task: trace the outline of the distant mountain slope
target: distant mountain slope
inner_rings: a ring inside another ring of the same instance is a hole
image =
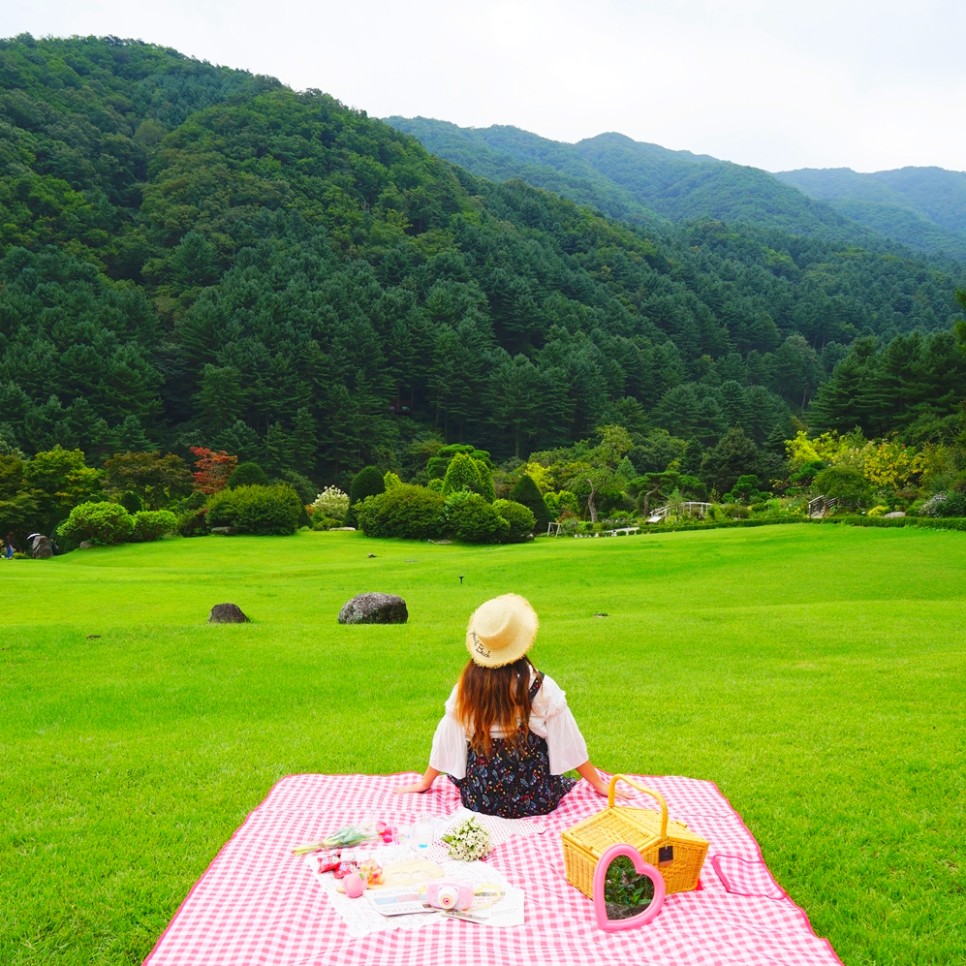
[[[799,234],[840,237],[849,230],[842,219],[824,205],[815,203],[799,191],[783,184],[764,171],[682,151],[671,151],[656,145],[636,142],[622,135],[609,132],[574,144],[575,152],[601,174],[674,222],[708,217],[732,223],[749,223]]]
[[[608,216],[656,230],[660,224],[709,218],[880,250],[899,245],[937,257],[966,261],[966,174],[934,168],[910,168],[864,176],[847,169],[790,171],[778,175],[705,156],[635,141],[621,134],[605,133],[572,145],[549,140],[513,127],[499,126],[472,130],[434,119],[391,117],[386,123],[417,138],[433,153],[488,179],[507,181],[517,178],[598,210]]]
[[[662,221],[678,222],[707,218],[871,247],[881,246],[883,239],[765,171],[683,151],[674,151],[652,144],[637,142],[621,134],[607,133],[571,145],[549,140],[512,127],[496,126],[484,129],[468,129],[433,119],[391,117],[386,123],[419,139],[428,150],[479,175],[496,180],[521,179],[622,220],[654,226]]]
[[[656,228],[667,220],[655,207],[631,188],[609,178],[596,169],[593,160],[582,157],[572,145],[548,140],[510,126],[495,126],[482,130],[462,128],[448,122],[424,118],[393,117],[386,120],[391,126],[416,138],[431,152],[465,168],[477,175],[495,181],[519,179],[620,220]]]
[[[848,169],[802,169],[778,173],[776,177],[819,201],[826,202],[842,215],[917,250],[932,254],[943,254],[961,260],[966,259],[966,173],[949,171],[935,167],[908,167],[863,175]]]

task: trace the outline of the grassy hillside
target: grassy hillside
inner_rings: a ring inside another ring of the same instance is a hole
[[[368,540],[358,533],[303,533],[291,538],[203,538],[74,553],[47,561],[4,561],[5,616],[0,677],[4,898],[0,913],[0,962],[21,965],[137,963],[145,956],[191,886],[232,832],[280,776],[297,772],[396,772],[422,769],[444,697],[466,658],[462,636],[469,613],[484,599],[512,589],[531,598],[543,621],[533,659],[563,685],[598,766],[647,774],[682,774],[716,781],[756,836],[772,871],[849,966],[961,963],[963,957],[962,826],[966,784],[961,749],[966,641],[962,623],[966,542],[956,533],[806,525],[595,540],[541,539],[527,545],[486,549]],[[335,617],[345,600],[367,589],[398,593],[407,600],[411,621],[402,627],[341,627]],[[248,625],[208,625],[211,605],[234,601],[253,619]]]

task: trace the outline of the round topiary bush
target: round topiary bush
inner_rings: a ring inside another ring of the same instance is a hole
[[[266,472],[255,462],[248,461],[239,464],[231,475],[227,483],[228,488],[234,489],[240,486],[246,486],[255,485],[266,486],[270,483]]]
[[[88,542],[99,545],[112,545],[127,541],[132,534],[134,523],[132,518],[121,504],[110,502],[87,502],[73,508],[67,520],[57,528],[57,535],[73,543]]]
[[[304,508],[296,491],[287,484],[276,484],[269,486],[251,485],[222,490],[212,496],[207,505],[207,522],[210,527],[232,527],[244,533],[256,535],[293,535],[301,524]]]
[[[383,493],[386,489],[384,473],[374,466],[365,467],[354,476],[350,484],[349,495],[349,509],[344,519],[348,525],[355,526],[360,525],[356,513],[356,509],[366,498]]]
[[[444,503],[443,497],[427,488],[409,484],[400,484],[364,500],[354,507],[358,526],[370,537],[395,537],[411,539],[430,539],[439,535],[441,515]]]
[[[133,527],[130,539],[134,542],[145,542],[157,540],[168,534],[175,532],[178,527],[178,519],[172,511],[161,510],[159,511],[141,511],[133,515]]]
[[[508,523],[508,532],[505,538],[507,542],[522,542],[532,537],[536,523],[535,515],[529,507],[513,500],[499,499],[492,504],[496,513]]]
[[[510,525],[497,511],[493,506],[477,493],[461,490],[451,494],[446,498],[443,516],[447,532],[457,540],[469,543],[491,543],[500,542],[506,539],[510,530]]]

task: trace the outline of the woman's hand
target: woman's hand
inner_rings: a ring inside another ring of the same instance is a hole
[[[418,782],[398,787],[394,790],[394,794],[424,793],[429,790],[435,779],[440,773],[438,770],[430,766]]]
[[[594,789],[601,796],[608,797],[609,793],[609,782],[604,782],[600,777],[596,769],[589,760],[576,769],[577,771]],[[629,799],[629,795],[624,789],[615,789],[615,799]]]

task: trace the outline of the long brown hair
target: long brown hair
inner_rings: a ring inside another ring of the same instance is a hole
[[[519,746],[529,732],[529,718],[531,709],[530,678],[533,667],[526,656],[510,664],[495,668],[488,668],[477,665],[471,660],[464,669],[458,683],[455,711],[457,718],[468,734],[472,749],[485,757],[491,753],[491,727],[499,728],[510,743]]]

